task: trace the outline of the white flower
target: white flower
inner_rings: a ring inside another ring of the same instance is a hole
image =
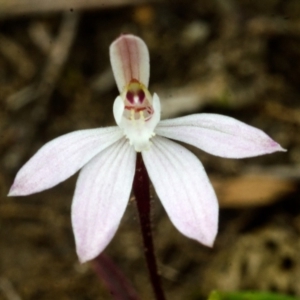
[[[113,111],[117,126],[113,127],[76,131],[57,138],[43,146],[19,171],[9,193],[9,196],[27,195],[51,188],[74,174],[81,168],[72,205],[72,222],[78,255],[81,262],[93,259],[105,248],[115,234],[128,202],[135,172],[136,152],[141,152],[146,167],[157,194],[175,227],[183,234],[209,246],[213,244],[218,229],[218,203],[213,189],[201,163],[195,155],[180,145],[166,138],[169,138],[190,144],[214,155],[230,158],[241,158],[254,156],[285,150],[263,132],[229,117],[215,114],[197,114],[169,120],[160,121],[160,99],[155,93],[152,97],[148,90],[149,72],[149,56],[147,47],[141,39],[132,35],[121,35],[110,47],[111,64],[120,94],[114,102]]]

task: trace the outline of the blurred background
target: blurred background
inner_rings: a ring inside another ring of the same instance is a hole
[[[133,33],[144,39],[149,48],[151,61],[150,93],[156,92],[162,100],[162,118],[166,118],[204,112],[226,114],[261,129],[289,151],[250,159],[236,160],[214,157],[194,148],[188,147],[201,159],[216,190],[220,203],[220,230],[213,248],[209,249],[183,236],[174,228],[153,191],[153,228],[158,262],[164,288],[169,299],[202,299],[213,289],[234,291],[241,290],[257,290],[272,291],[300,296],[300,205],[300,0],[294,0],[115,0],[65,1],[51,0],[0,0],[0,258],[0,300],[71,300],[110,299],[109,293],[95,275],[91,263],[81,265],[76,256],[70,220],[70,208],[77,175],[48,191],[22,198],[6,198],[7,192],[19,168],[47,141],[74,130],[113,125],[112,104],[118,93],[110,66],[108,51],[109,44],[122,33]],[[144,259],[135,204],[132,197],[117,234],[105,252],[115,261],[135,287],[143,300],[153,299]]]

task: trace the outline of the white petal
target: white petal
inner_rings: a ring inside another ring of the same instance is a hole
[[[124,138],[102,152],[93,159],[81,170],[76,186],[72,207],[72,222],[76,243],[77,253],[81,262],[84,262],[97,256],[107,245],[115,234],[128,202],[134,176],[136,156],[135,152]]]
[[[124,113],[125,105],[123,100],[121,96],[118,96],[115,100],[113,106],[113,114],[117,125],[120,126],[120,125],[122,121],[123,113]]]
[[[9,196],[18,196],[27,195],[41,191],[50,188],[71,176],[75,173],[92,158],[101,151],[114,143],[122,137],[122,131],[117,127],[102,128],[76,131],[57,138],[47,143],[20,169],[10,190]]]
[[[285,151],[279,144],[274,141],[266,134],[262,131],[230,117],[214,114],[196,114],[189,116],[162,121],[158,125],[155,131],[157,134],[163,136],[190,144],[199,148],[213,155],[229,158],[240,158],[251,157],[271,153],[278,151]]]
[[[110,58],[113,71],[116,82],[120,93],[122,93],[125,86],[129,84],[132,79],[135,79],[142,83],[144,86],[148,87],[149,79],[150,66],[149,65],[149,54],[148,49],[146,45],[143,40],[133,35],[121,35],[118,39],[113,42],[110,47]]]
[[[218,224],[218,203],[213,189],[201,163],[195,155],[180,145],[166,139],[159,137],[155,137],[150,150],[142,152],[143,157],[149,176],[160,199],[172,222],[181,233],[200,242],[208,246],[212,246],[217,232]]]

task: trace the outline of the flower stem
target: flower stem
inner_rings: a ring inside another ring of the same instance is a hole
[[[137,153],[136,171],[134,179],[133,188],[136,200],[140,221],[144,247],[144,252],[148,269],[153,290],[157,300],[165,300],[164,292],[163,292],[160,281],[160,278],[158,274],[154,251],[153,241],[151,227],[150,215],[151,205],[150,200],[149,179],[148,174],[143,161],[141,154]]]

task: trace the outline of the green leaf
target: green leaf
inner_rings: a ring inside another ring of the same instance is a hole
[[[212,291],[210,295],[209,296],[208,300],[300,300],[300,298],[297,298],[290,296],[275,293],[263,292],[250,291],[240,292],[228,292]]]

